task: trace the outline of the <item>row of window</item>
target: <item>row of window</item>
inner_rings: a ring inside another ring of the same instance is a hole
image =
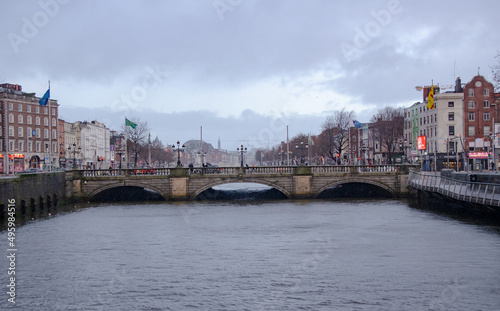
[[[490,119],[490,113],[488,112],[484,112],[483,115],[483,121],[489,121]],[[468,115],[468,120],[471,121],[475,121],[475,113],[473,112],[469,112]]]
[[[470,137],[474,137],[476,135],[475,130],[475,126],[469,126],[468,129],[468,136]],[[491,126],[484,126],[483,129],[483,135],[485,136],[489,136],[491,134],[490,127]]]
[[[475,95],[474,89],[470,88],[468,91],[468,95],[469,97],[473,97],[475,96],[474,93]],[[484,88],[483,91],[483,96],[490,96],[490,93],[488,88]]]
[[[18,105],[17,103],[17,111],[22,112],[23,110],[23,105],[26,105],[26,112],[31,113],[32,111],[32,105],[30,104],[23,104],[19,103]],[[35,107],[35,111],[36,113],[40,113],[42,106],[38,105],[34,105]],[[10,102],[9,103],[9,110],[14,110],[14,103]],[[43,106],[43,112],[44,114],[48,114],[48,107]],[[51,114],[54,115],[56,114],[56,109],[54,108],[52,108]]]
[[[468,108],[470,109],[474,109],[475,107],[475,101],[468,101]],[[490,108],[490,104],[489,100],[484,100],[483,103],[483,108]]]
[[[468,136],[470,137],[474,137],[475,135],[475,127],[473,126],[469,126],[468,129]],[[490,131],[490,126],[484,126],[483,129],[484,136],[488,136],[491,134]],[[449,136],[455,136],[455,127],[453,126],[449,126]]]
[[[23,124],[24,122],[24,116],[22,115],[18,115],[18,120],[16,121],[20,124]],[[26,118],[27,125],[28,124],[32,124],[33,120],[32,116],[28,115]],[[14,116],[13,114],[9,114],[8,119],[9,123],[14,123]],[[39,116],[36,116],[35,119],[35,125],[40,125],[40,120],[41,120]],[[57,122],[56,118],[52,118],[52,126],[54,126],[54,128],[57,124]],[[44,125],[47,126],[48,126],[48,117],[44,117]]]
[[[8,152],[49,152],[49,142],[36,142],[28,141],[26,145],[26,140],[9,140]],[[52,145],[52,152],[54,153],[58,152],[57,147],[57,143],[53,142]],[[4,151],[2,142],[0,144],[0,151]]]
[[[489,108],[491,107],[490,102],[489,100],[484,100],[483,103],[483,108]],[[468,101],[468,108],[470,109],[474,109],[475,107],[475,101]],[[420,113],[424,112],[430,109],[425,106],[421,106],[420,109]],[[448,107],[454,107],[454,103],[455,102],[452,101],[448,102]],[[411,113],[412,118],[416,112],[416,110],[412,110]],[[410,111],[408,111],[406,116],[404,117],[409,118],[410,116]],[[437,103],[435,103],[435,104],[437,108]],[[421,123],[422,125],[422,121],[421,119]],[[424,119],[424,123],[425,125],[425,121]]]
[[[30,138],[34,136],[37,138],[41,138],[41,129],[37,128],[33,131],[32,127],[27,127],[26,138]],[[8,131],[9,137],[15,137],[15,130],[14,126],[9,126]],[[17,133],[17,137],[24,137],[24,128],[20,126],[18,129]],[[43,129],[44,137],[45,138],[49,138],[49,130],[47,129]],[[52,129],[52,139],[56,139],[57,137],[57,131],[54,129]],[[2,130],[0,127],[0,137],[2,134]]]
[[[426,130],[427,129],[420,130],[420,136],[425,136],[430,138],[434,136],[435,133],[437,136],[437,128],[433,128],[431,127],[430,129]]]

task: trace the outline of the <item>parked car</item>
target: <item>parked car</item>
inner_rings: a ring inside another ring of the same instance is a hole
[[[16,174],[29,174],[40,173],[44,172],[43,170],[35,168],[31,168],[27,169],[23,171],[16,172]]]

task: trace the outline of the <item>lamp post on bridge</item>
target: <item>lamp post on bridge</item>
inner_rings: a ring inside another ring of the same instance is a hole
[[[300,142],[300,148],[299,145],[296,145],[296,149],[299,150],[300,150],[301,162],[301,164],[304,164],[305,161],[303,155],[303,150],[307,150],[308,149],[308,145],[306,143],[305,147],[303,142]]]
[[[120,144],[118,151],[117,149],[116,154],[118,154],[120,158],[119,169],[122,169],[122,156],[125,152],[121,147],[121,146]]]
[[[68,147],[68,152],[69,154],[73,153],[73,169],[77,168],[76,167],[76,154],[80,154],[81,152],[81,147],[76,148],[76,143],[73,143],[73,145]]]
[[[243,169],[244,163],[244,158],[243,154],[247,152],[247,148],[242,145],[240,146],[242,147],[238,147],[237,150],[238,151],[241,153],[241,166]]]
[[[173,144],[172,147],[173,151],[177,151],[177,156],[178,158],[177,163],[177,167],[183,166],[181,165],[180,156],[180,152],[184,151],[185,147],[185,145],[180,146],[180,142],[178,140],[177,143],[177,149]]]

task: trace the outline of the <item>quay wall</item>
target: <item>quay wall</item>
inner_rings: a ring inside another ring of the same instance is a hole
[[[10,200],[14,199],[16,207],[16,217],[37,213],[43,211],[49,211],[67,200],[66,191],[66,176],[65,172],[47,172],[49,173],[26,174],[22,174],[12,177],[0,178],[0,220],[4,221],[7,217],[7,211]]]

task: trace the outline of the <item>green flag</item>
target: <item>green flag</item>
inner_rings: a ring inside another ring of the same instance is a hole
[[[125,126],[129,126],[133,128],[134,129],[136,128],[137,124],[132,122],[126,118],[125,119]]]

